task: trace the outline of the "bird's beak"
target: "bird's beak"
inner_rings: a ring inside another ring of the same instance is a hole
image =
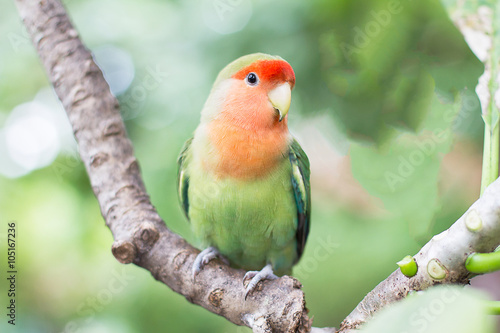
[[[279,121],[281,122],[286,115],[288,113],[291,101],[291,88],[289,83],[285,82],[272,90],[268,93],[268,98],[272,105],[279,114]]]

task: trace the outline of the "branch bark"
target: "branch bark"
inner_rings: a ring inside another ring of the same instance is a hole
[[[432,238],[414,257],[418,266],[417,274],[410,278],[403,275],[399,269],[394,272],[367,295],[341,324],[340,332],[345,332],[351,329],[355,329],[368,320],[378,311],[387,305],[406,297],[410,291],[423,290],[437,284],[468,284],[470,278],[475,276],[466,270],[465,263],[468,256],[472,253],[477,252],[481,253],[493,251],[500,244],[500,179],[496,179],[486,190],[482,197],[475,202],[450,228]]]
[[[184,296],[190,301],[226,318],[235,324],[249,326],[256,332],[308,332],[311,328],[311,321],[308,317],[300,281],[286,276],[263,284],[260,292],[251,294],[245,302],[242,281],[244,272],[229,267],[219,262],[212,262],[192,281],[191,268],[198,251],[180,237],[169,230],[151,203],[140,174],[139,166],[120,114],[117,100],[111,93],[102,73],[93,60],[90,52],[86,49],[72,25],[62,4],[56,0],[16,0],[16,5],[51,82],[66,111],[79,146],[80,155],[88,174],[92,188],[98,200],[102,214],[115,239],[112,249],[113,254],[120,263],[133,263],[146,269],[157,279]]]

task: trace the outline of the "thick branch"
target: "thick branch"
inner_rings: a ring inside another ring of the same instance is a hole
[[[500,244],[500,179],[496,179],[486,190],[482,197],[473,204],[464,215],[447,230],[433,237],[414,257],[418,266],[417,274],[410,278],[403,275],[399,269],[391,274],[387,279],[382,282],[366,296],[343,322],[341,326],[341,332],[356,328],[361,324],[367,321],[379,310],[387,305],[403,298],[411,291],[425,289],[436,284],[467,284],[473,275],[466,270],[465,261],[470,254],[476,252],[491,252]]]
[[[100,205],[101,212],[115,239],[112,249],[114,256],[122,263],[134,263],[150,271],[154,277],[185,297],[190,301],[226,318],[237,325],[246,325],[258,332],[305,332],[311,329],[305,306],[305,299],[299,281],[286,277],[264,283],[261,292],[253,293],[245,302],[242,282],[243,272],[216,262],[210,263],[196,278],[196,284],[191,277],[191,268],[198,251],[177,235],[168,230],[152,205],[145,189],[131,143],[127,136],[119,111],[119,106],[88,50],[84,47],[60,2],[56,0],[16,0],[17,7],[51,81],[65,108],[79,146],[80,155],[89,175],[91,185]]]

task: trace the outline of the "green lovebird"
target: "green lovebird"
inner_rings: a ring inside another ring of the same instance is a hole
[[[193,266],[193,278],[211,260],[218,257],[236,267],[248,270],[243,280],[251,279],[246,288],[245,298],[263,279],[276,279],[278,275],[289,274],[302,255],[309,232],[311,207],[309,162],[307,156],[288,130],[287,115],[291,100],[291,91],[296,83],[293,68],[280,57],[257,53],[241,57],[229,64],[219,73],[201,113],[201,121],[192,138],[186,142],[179,157],[178,192],[182,207],[201,246],[205,248],[197,257]]]

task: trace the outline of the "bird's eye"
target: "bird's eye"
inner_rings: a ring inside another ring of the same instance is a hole
[[[259,83],[259,79],[257,75],[255,73],[251,72],[248,74],[247,75],[245,80],[247,84],[251,86],[255,86]]]

